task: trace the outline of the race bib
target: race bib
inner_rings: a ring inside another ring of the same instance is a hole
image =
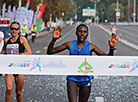
[[[7,55],[8,54],[19,54],[19,44],[8,44],[6,48]]]
[[[32,32],[32,36],[35,36],[37,34],[33,33]]]

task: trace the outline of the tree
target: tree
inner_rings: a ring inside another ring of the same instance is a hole
[[[115,10],[117,6],[116,7],[116,3],[112,3],[111,6],[108,7],[107,9],[108,9],[106,13],[106,15],[108,15],[107,19],[108,17],[108,21],[109,20],[113,22],[115,22],[116,18],[116,11]],[[119,4],[120,14],[120,20],[124,18],[125,17],[124,14],[124,6],[121,4]]]
[[[46,5],[46,9],[45,9],[43,17],[45,21],[49,21],[50,15],[51,13],[52,15],[52,20],[56,21],[54,20],[56,20],[56,16],[58,18],[62,17],[62,12],[65,12],[63,13],[68,12],[68,4],[67,0],[55,0],[57,1],[53,0],[45,0],[43,1]]]

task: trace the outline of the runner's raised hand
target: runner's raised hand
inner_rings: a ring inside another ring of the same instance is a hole
[[[110,41],[109,39],[109,43],[110,47],[115,47],[118,41],[118,39],[121,37],[117,37],[117,34],[114,34],[111,39]]]
[[[57,28],[54,28],[53,37],[55,39],[57,39],[61,37],[61,33],[62,29],[61,26],[57,26]]]

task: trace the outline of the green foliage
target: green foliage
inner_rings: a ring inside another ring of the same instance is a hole
[[[98,14],[97,14],[100,18],[101,23],[103,18],[103,22],[105,19],[108,19],[108,21],[115,21],[116,17],[115,16],[116,11],[115,13],[114,9],[116,8],[116,4],[117,0],[100,0],[100,2],[95,3],[97,4],[97,8]],[[119,2],[119,7],[121,11],[120,10],[121,15],[119,21],[126,21],[128,20],[128,16],[131,18],[129,19],[133,19],[131,17],[131,15],[133,12],[133,0],[130,0],[130,1],[129,16],[128,13],[128,0],[118,0]],[[87,18],[85,17],[83,17],[82,14],[82,9],[86,7],[89,7],[94,8],[94,2],[93,2],[90,0],[85,0],[85,2],[82,0],[75,0],[75,1],[77,5],[77,7],[81,7],[81,10],[80,8],[78,12],[77,12],[79,16],[78,19],[78,20],[82,20],[85,21],[83,20]],[[137,4],[137,10],[135,11],[138,11],[138,0],[136,0]]]
[[[116,3],[112,3],[108,8],[108,12],[106,12],[106,15],[108,15],[108,19],[113,22],[115,22],[116,18],[116,11],[115,10],[117,6]],[[120,19],[123,19],[124,17],[124,6],[121,4],[119,4],[120,14]]]
[[[81,21],[85,21],[88,17],[83,17],[82,14],[82,9],[87,7],[94,8],[94,4],[93,0],[31,0],[30,9],[33,9],[35,11],[37,10],[37,6],[40,2],[41,1],[46,4],[46,7],[43,16],[43,20],[45,21],[49,21],[50,15],[51,13],[52,15],[52,20],[55,21],[56,17],[58,18],[62,18],[62,13],[66,14],[64,16],[64,20],[69,20],[70,17],[74,18],[75,14],[79,15],[77,20]],[[116,8],[116,4],[117,0],[100,0],[100,2],[97,2],[97,14],[100,18],[101,23],[103,20],[108,19],[108,21],[115,21],[115,13],[117,13],[113,10]],[[130,0],[130,6],[128,11],[128,0],[118,0],[119,2],[119,7],[121,11],[120,10],[121,15],[120,17],[120,21],[127,21],[129,15],[130,22],[132,18],[131,15],[133,12],[133,1],[135,0]],[[0,7],[1,9],[4,2],[7,4],[6,7],[7,8],[8,8],[8,4],[10,4],[12,8],[14,6],[18,7],[18,1],[20,0],[0,0]],[[22,2],[22,6],[25,6],[27,2],[27,0],[21,0]],[[136,0],[137,4],[137,10],[135,11],[138,11],[138,0]],[[129,14],[128,16],[128,12],[129,10]],[[137,16],[136,18],[138,18]]]

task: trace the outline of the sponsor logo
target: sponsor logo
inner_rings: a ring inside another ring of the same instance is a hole
[[[88,83],[87,86],[90,86],[92,84]]]
[[[32,66],[30,70],[31,71],[37,68],[39,68],[39,71],[42,71],[40,63],[40,57],[38,58],[34,58],[32,62]]]
[[[80,70],[78,72],[86,74],[89,73],[93,73],[93,69],[92,71],[93,67],[86,61],[86,57],[85,60],[78,68]]]
[[[134,60],[130,62],[126,62],[122,64],[111,64],[107,67],[110,68],[125,68],[123,69],[127,68],[125,69],[130,69],[130,72],[132,72],[136,70],[137,68],[138,70],[138,60],[136,59],[134,59]]]
[[[108,68],[130,68],[130,63],[125,63],[123,64],[110,64]]]
[[[131,64],[131,68],[130,72],[132,72],[136,70],[137,68],[138,70],[138,60],[135,59]]]
[[[67,66],[65,65],[64,65],[62,61],[51,61],[46,64],[43,64],[43,67],[46,68],[65,68]]]
[[[46,68],[64,68],[67,66],[63,64],[62,61],[54,61],[46,62],[42,62],[40,61],[40,57],[38,58],[34,58],[34,60],[32,62],[32,66],[30,70],[31,71],[38,68],[40,72],[41,70],[42,72],[42,67],[43,69]]]
[[[23,63],[11,63],[7,66],[10,67],[30,67],[30,63],[29,62],[25,62]]]

